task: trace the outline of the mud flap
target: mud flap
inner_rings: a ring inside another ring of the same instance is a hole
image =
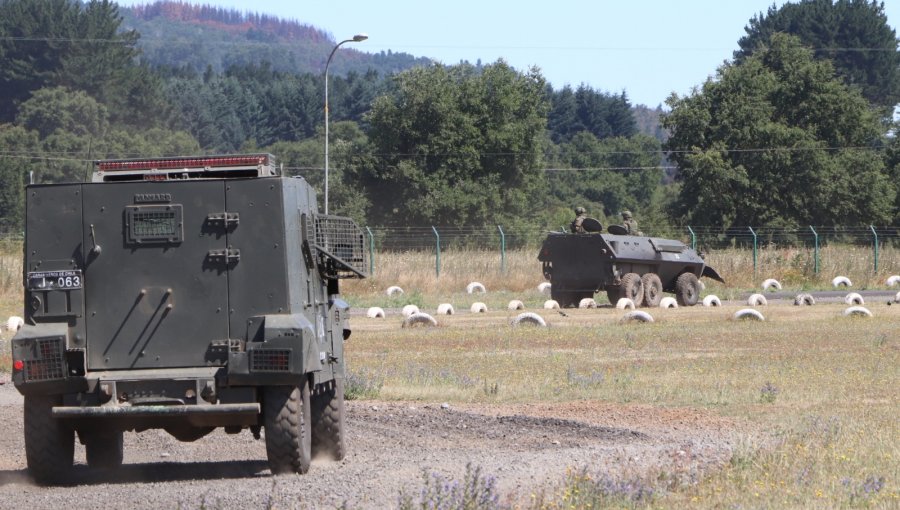
[[[718,274],[716,270],[709,266],[704,266],[701,276],[710,278],[725,284],[725,280]]]

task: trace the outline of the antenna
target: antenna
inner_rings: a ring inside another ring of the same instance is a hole
[[[91,136],[89,140],[88,157],[85,163],[86,166],[83,178],[84,181],[87,182],[89,178],[91,169],[92,149],[93,136]]]

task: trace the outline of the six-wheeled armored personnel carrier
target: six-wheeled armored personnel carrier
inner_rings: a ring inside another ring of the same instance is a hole
[[[701,290],[699,278],[705,276],[724,283],[723,279],[693,250],[680,241],[662,238],[595,232],[583,233],[550,232],[543,242],[538,258],[542,263],[543,274],[551,283],[551,296],[562,307],[577,306],[583,298],[592,298],[597,291],[606,291],[609,300],[614,306],[621,297],[631,298],[636,306],[658,307],[664,292],[674,292],[679,305],[691,306],[697,303]],[[621,234],[622,230],[613,226],[610,230]]]
[[[104,161],[96,162],[92,182],[27,186],[24,274],[26,323],[12,339],[13,381],[24,397],[27,468],[42,483],[63,480],[72,466],[75,437],[85,445],[87,465],[109,469],[123,463],[123,432],[162,428],[181,441],[195,441],[220,426],[231,435],[249,429],[257,439],[264,428],[269,466],[274,473],[307,472],[311,457],[320,452],[336,458],[344,457],[344,341],[349,337],[348,306],[339,295],[339,279],[364,277],[367,265],[363,234],[351,219],[319,214],[314,192],[304,179],[280,177],[271,154]]]

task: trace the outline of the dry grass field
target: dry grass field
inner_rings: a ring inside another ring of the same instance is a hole
[[[766,322],[731,321],[738,304],[651,311],[657,322],[619,324],[622,312],[608,307],[589,310],[544,311],[540,306],[546,298],[535,289],[543,279],[534,251],[508,252],[506,274],[501,274],[499,254],[472,252],[443,253],[440,279],[435,277],[433,254],[378,254],[374,278],[345,284],[344,293],[357,312],[350,321],[354,332],[347,347],[352,383],[360,398],[488,404],[589,402],[649,406],[654,409],[703,409],[746,425],[745,433],[728,464],[689,483],[673,483],[665,472],[635,482],[654,489],[652,498],[633,498],[633,493],[611,493],[593,481],[601,475],[578,465],[561,474],[559,488],[534,504],[544,508],[622,507],[693,508],[899,508],[900,500],[900,305],[888,306],[884,299],[867,303],[875,318],[857,319],[842,316],[843,303],[820,303],[812,307],[795,307],[777,300],[762,308]],[[853,247],[823,248],[820,275],[812,275],[810,253],[804,249],[762,250],[756,275],[749,252],[734,249],[710,254],[707,259],[730,284],[708,283],[706,292],[728,299],[744,295],[766,278],[778,278],[788,291],[830,288],[831,277],[841,274],[853,280],[854,289],[883,289],[887,275],[900,273],[898,250],[882,250],[879,273],[872,274],[872,249]],[[21,270],[18,247],[0,254],[0,317],[21,310]],[[451,302],[459,313],[440,317],[437,328],[402,328],[398,307],[411,302],[431,313],[441,302]],[[548,328],[509,325],[515,313],[505,310],[509,299],[519,299],[547,320]],[[386,319],[368,319],[358,310],[377,305],[390,310]],[[468,295],[464,288],[469,281],[483,282],[489,293]],[[469,314],[472,301],[484,301],[491,310],[485,314]],[[383,292],[390,285],[401,285],[406,294],[389,298]],[[9,352],[1,352],[0,371],[9,371]]]
[[[566,311],[567,317],[540,309],[550,326],[543,328],[508,325],[514,312],[464,313],[441,317],[437,328],[402,328],[399,313],[383,319],[354,318],[349,353],[353,375],[378,389],[380,399],[492,403],[581,401],[625,404],[640,403],[662,408],[702,408],[748,424],[750,430],[727,466],[690,486],[663,486],[666,495],[651,501],[604,501],[629,506],[724,508],[896,508],[900,503],[900,425],[896,418],[900,402],[900,306],[872,303],[873,320],[842,317],[843,304],[831,303],[802,308],[774,302],[763,309],[766,322],[736,322],[730,319],[738,305],[709,309],[701,307],[651,311],[657,320],[652,324],[618,324],[623,312],[610,308]],[[656,490],[666,478],[662,472],[660,478],[641,481]],[[562,492],[579,486],[571,478]]]
[[[664,408],[702,408],[749,423],[759,433],[746,436],[728,466],[693,485],[667,490],[664,497],[643,502],[614,496],[570,473],[549,507],[630,506],[724,508],[895,508],[900,506],[900,360],[900,306],[868,302],[875,319],[849,319],[840,315],[846,305],[834,303],[802,308],[778,301],[763,309],[764,323],[735,322],[729,319],[740,306],[652,311],[655,324],[618,324],[622,312],[607,308],[565,311],[568,317],[539,309],[546,298],[535,289],[543,279],[535,250],[508,252],[503,274],[499,254],[480,252],[442,252],[440,277],[435,277],[435,254],[411,253],[377,254],[374,277],[344,286],[353,306],[395,308],[411,303],[433,313],[439,303],[450,302],[459,313],[441,318],[438,329],[402,329],[399,314],[382,321],[355,317],[349,351],[353,374],[380,390],[379,399],[480,402],[589,401],[647,404]],[[887,276],[900,273],[900,252],[882,247],[876,274],[872,247],[832,246],[821,249],[819,273],[815,274],[812,250],[789,248],[760,249],[755,274],[751,251],[735,249],[710,253],[706,260],[724,276],[728,286],[707,280],[707,291],[734,300],[755,289],[767,278],[777,278],[787,291],[830,290],[833,276],[848,276],[856,289],[884,289]],[[519,299],[549,322],[547,329],[508,326],[515,313],[505,310],[510,299]],[[472,316],[466,312],[473,301],[484,301],[492,312]],[[485,284],[488,294],[467,294],[464,287],[473,280]],[[406,294],[388,298],[383,291],[390,285],[401,285]],[[661,480],[644,480],[652,486]]]
[[[20,243],[0,243],[0,330],[0,339],[7,339],[11,336],[5,329],[6,318],[13,314],[21,316],[22,304],[22,255]],[[0,372],[9,372],[11,364],[11,354],[6,344],[2,344],[4,348],[0,350]]]

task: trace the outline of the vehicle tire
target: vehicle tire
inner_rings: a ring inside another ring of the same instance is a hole
[[[698,302],[700,293],[700,283],[697,277],[692,273],[683,273],[677,278],[675,286],[676,288],[676,297],[677,301],[680,306],[693,306]]]
[[[659,276],[654,273],[647,273],[641,277],[644,294],[644,305],[653,308],[658,307],[663,295],[663,287]]]
[[[313,457],[324,456],[334,460],[341,460],[345,457],[344,424],[344,380],[339,378],[315,386],[311,399],[312,430],[311,445]]]
[[[74,460],[74,430],[63,422],[51,417],[52,406],[61,404],[61,397],[53,395],[27,395],[24,399],[24,434],[27,466],[32,477],[39,483],[58,483],[66,480],[71,471]]]
[[[613,306],[624,296],[621,287],[617,286],[611,286],[606,288],[607,297],[610,302]]]
[[[641,276],[635,273],[627,273],[622,277],[621,284],[621,297],[629,298],[636,304],[643,302],[644,292]]]
[[[273,386],[265,388],[263,407],[266,448],[269,467],[273,474],[299,473],[304,474],[308,472],[311,460],[311,421],[309,384],[305,381],[301,386]]]
[[[85,446],[86,460],[89,467],[97,469],[108,469],[118,467],[122,465],[124,456],[123,431],[117,430],[94,429],[81,432],[79,434]]]
[[[580,303],[585,299],[594,299],[594,292],[589,291],[587,292],[574,293],[574,306],[576,307],[580,306]]]
[[[560,308],[568,308],[577,306],[579,301],[576,297],[577,293],[572,291],[562,290],[558,290],[552,287],[551,288],[551,299],[556,300],[559,304]]]

